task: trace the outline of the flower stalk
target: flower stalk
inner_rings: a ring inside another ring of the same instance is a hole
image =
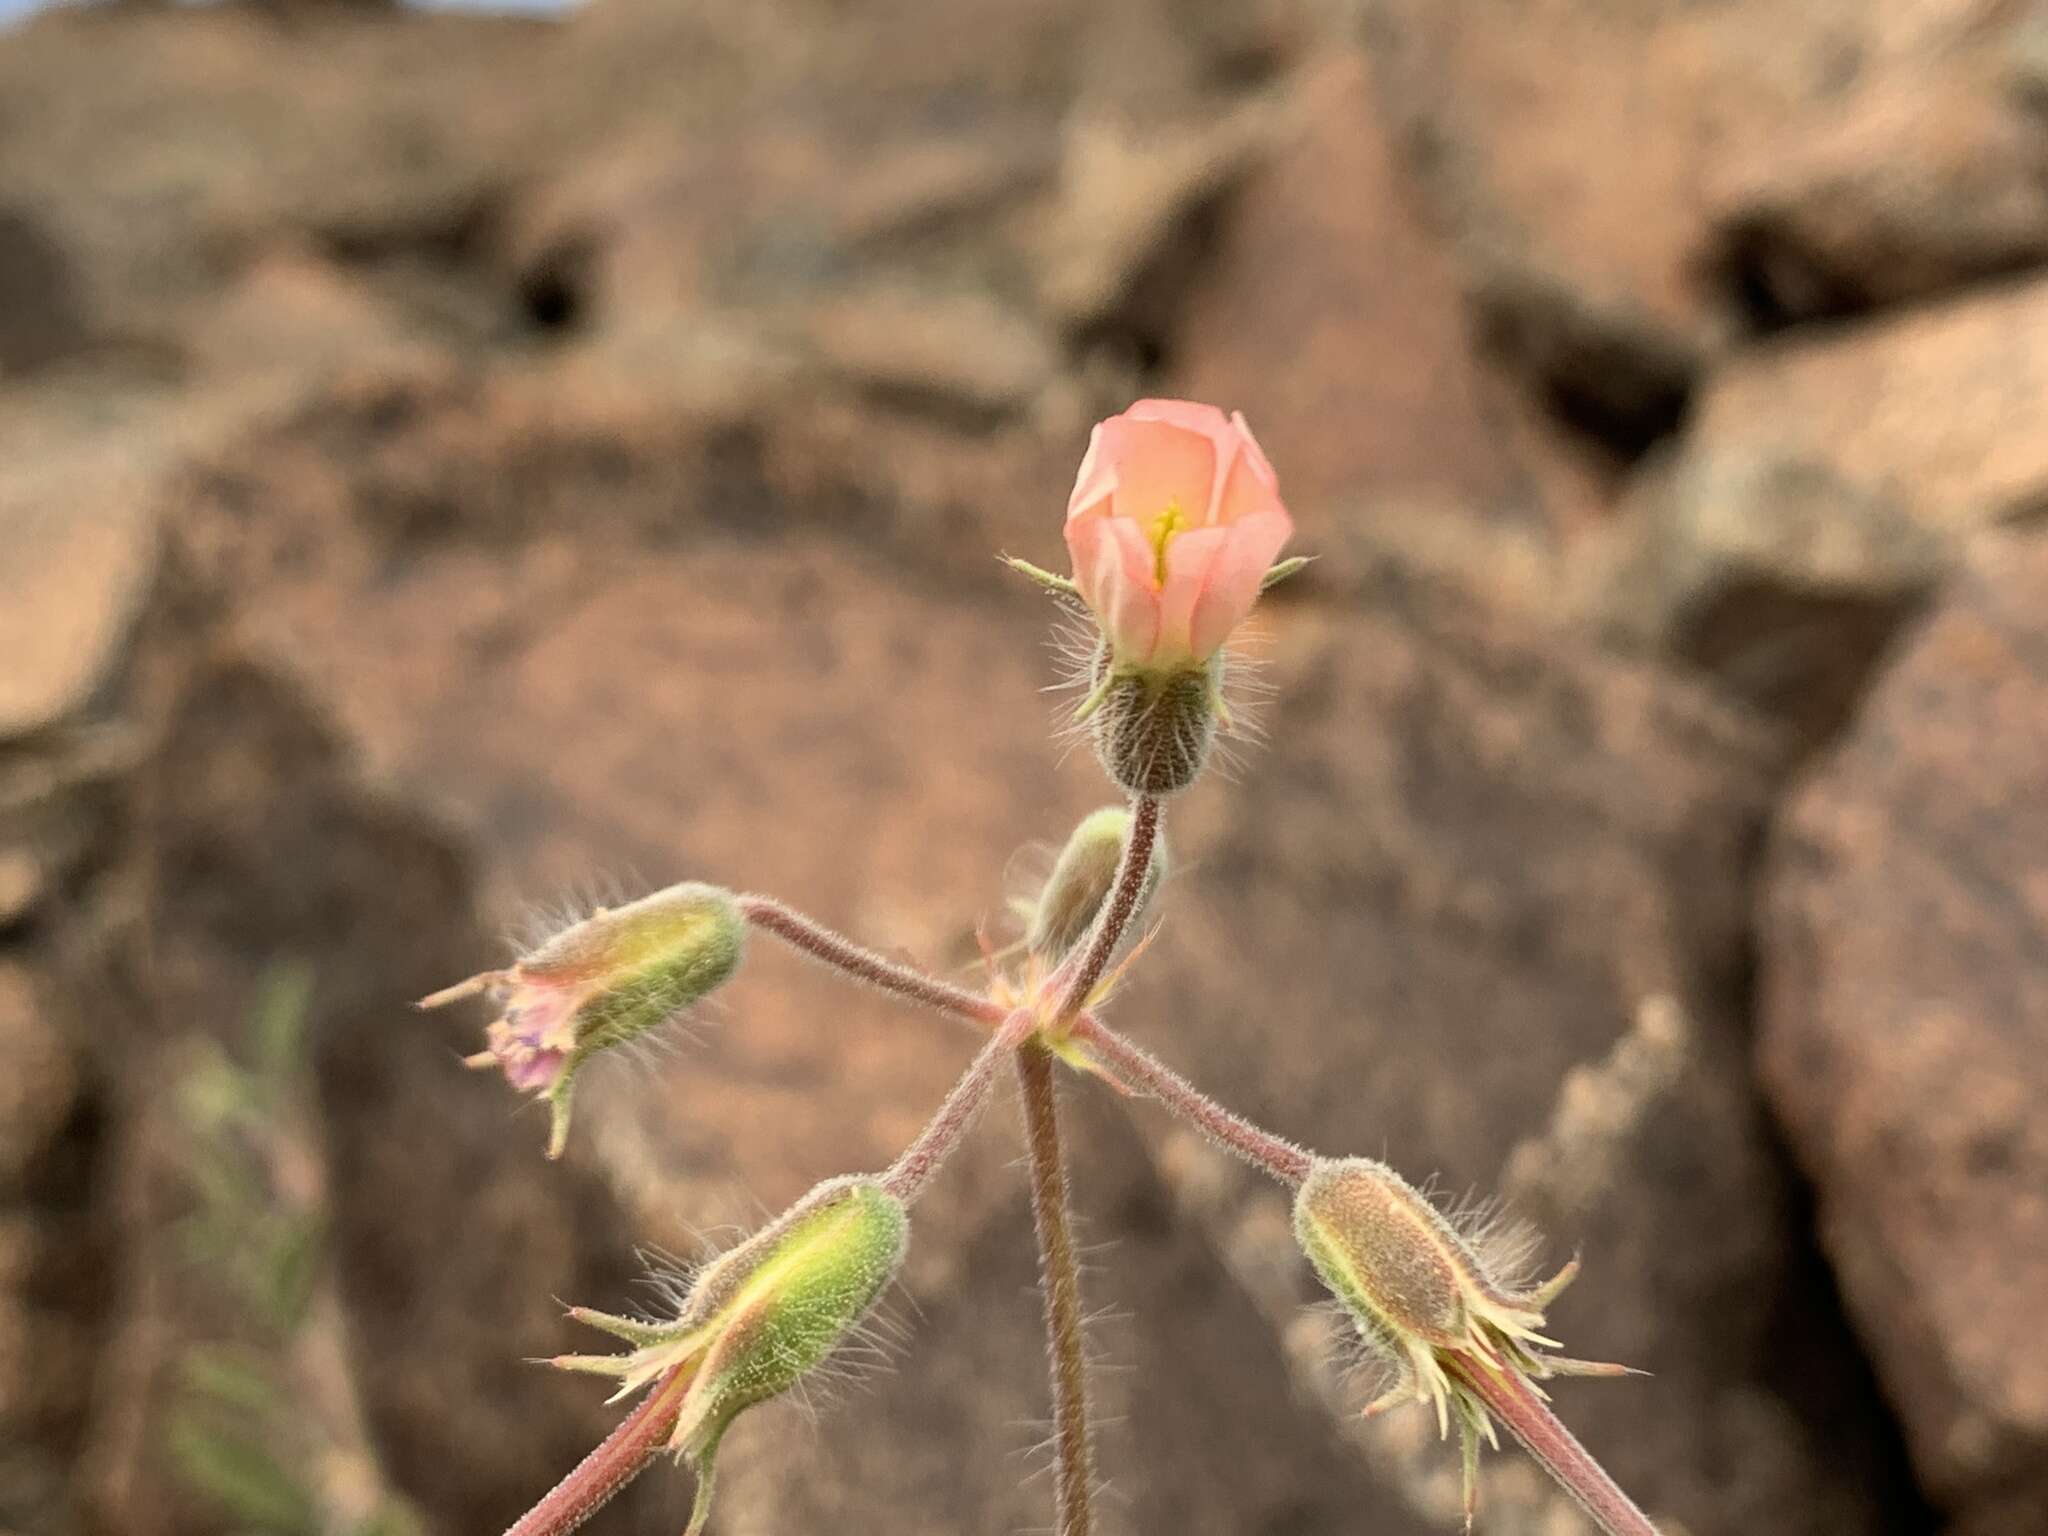
[[[640,1473],[668,1443],[675,1427],[687,1382],[680,1366],[654,1385],[611,1434],[507,1531],[505,1536],[565,1536],[585,1523]]]
[[[882,1186],[907,1204],[912,1202],[964,1136],[985,1104],[997,1069],[1005,1058],[1027,1040],[1037,1029],[1037,1018],[1028,1008],[1014,1010],[977,1054],[925,1128],[881,1178]]]
[[[1075,1021],[1072,1038],[1084,1047],[1090,1058],[1126,1091],[1146,1093],[1192,1125],[1211,1142],[1291,1188],[1301,1185],[1314,1163],[1310,1153],[1266,1131],[1207,1096],[1180,1074],[1085,1011]]]
[[[743,895],[736,902],[747,924],[769,933],[810,958],[856,980],[938,1012],[981,1025],[1000,1025],[1009,1013],[1003,1006],[907,965],[889,959],[863,947],[784,903],[763,895]]]
[[[1068,1179],[1059,1130],[1056,1084],[1051,1053],[1033,1042],[1016,1050],[1016,1065],[1030,1166],[1031,1202],[1039,1254],[1050,1363],[1056,1464],[1056,1536],[1089,1536],[1092,1527],[1093,1461],[1086,1388],[1086,1365],[1078,1267],[1069,1218]]]
[[[1463,1361],[1453,1368],[1462,1381],[1523,1447],[1608,1536],[1657,1536],[1656,1527],[1550,1409],[1537,1387],[1516,1373],[1491,1369],[1476,1361]]]

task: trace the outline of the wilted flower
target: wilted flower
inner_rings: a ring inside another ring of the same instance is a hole
[[[430,1009],[481,992],[504,1002],[503,1015],[486,1029],[487,1050],[466,1059],[475,1068],[499,1067],[513,1087],[546,1099],[552,1110],[549,1156],[559,1156],[565,1144],[574,1076],[591,1055],[646,1034],[727,980],[739,966],[747,926],[730,893],[709,885],[684,882],[615,909],[603,909],[559,932],[506,970],[482,973],[422,1000],[418,1006]]]
[[[1498,1446],[1491,1413],[1526,1391],[1544,1397],[1532,1381],[1559,1375],[1620,1375],[1627,1367],[1562,1358],[1542,1352],[1556,1343],[1542,1334],[1545,1309],[1576,1275],[1576,1260],[1542,1285],[1522,1289],[1494,1276],[1472,1247],[1423,1195],[1382,1162],[1359,1158],[1317,1161],[1298,1191],[1295,1207],[1296,1237],[1324,1283],[1349,1314],[1368,1349],[1397,1376],[1393,1387],[1366,1408],[1368,1417],[1409,1400],[1433,1404],[1441,1436],[1455,1417],[1460,1434],[1468,1528],[1472,1517],[1479,1440]]]
[[[1252,608],[1277,554],[1292,534],[1292,520],[1279,498],[1275,474],[1239,412],[1227,417],[1214,406],[1175,400],[1144,400],[1095,426],[1070,499],[1064,534],[1073,560],[1075,587],[1099,623],[1118,671],[1170,671],[1199,666],[1218,651]]]
[[[615,1400],[648,1386],[679,1399],[669,1447],[693,1465],[699,1483],[687,1536],[700,1532],[708,1516],[716,1450],[733,1419],[744,1409],[787,1392],[851,1336],[900,1268],[909,1235],[905,1205],[872,1177],[846,1177],[822,1183],[770,1225],[703,1268],[674,1320],[653,1323],[576,1308],[570,1315],[636,1346],[620,1356],[563,1356],[552,1362],[562,1368],[614,1376],[622,1382]]]

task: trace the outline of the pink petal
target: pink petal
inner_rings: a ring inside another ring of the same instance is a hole
[[[1068,520],[1110,498],[1118,483],[1117,468],[1114,458],[1103,450],[1105,423],[1098,423],[1091,431],[1089,444],[1080,466],[1068,506]]]
[[[1173,399],[1144,399],[1133,403],[1122,415],[1132,420],[1164,423],[1220,441],[1230,432],[1232,424],[1218,408],[1204,403]]]
[[[1115,463],[1116,488],[1113,500],[1117,516],[1131,518],[1148,529],[1175,503],[1189,524],[1203,521],[1210,506],[1218,462],[1216,440],[1209,435],[1159,421],[1132,420],[1128,415],[1104,423],[1105,454]]]
[[[1079,513],[1070,514],[1064,530],[1065,540],[1069,550],[1074,581],[1084,602],[1091,610],[1099,612],[1107,596],[1099,575],[1101,552],[1107,538],[1110,519],[1107,507],[1097,503]]]
[[[1154,553],[1143,532],[1130,519],[1114,518],[1102,522],[1107,534],[1098,552],[1096,572],[1101,601],[1092,605],[1119,661],[1140,666],[1150,661],[1159,644],[1161,632],[1161,596],[1152,584]]]
[[[1193,659],[1204,659],[1209,652],[1194,643],[1193,624],[1206,591],[1213,579],[1217,561],[1227,556],[1233,530],[1211,527],[1191,529],[1173,536],[1166,549],[1167,578],[1160,595],[1159,637],[1154,659],[1167,664]]]
[[[1266,509],[1250,512],[1222,530],[1227,540],[1208,568],[1205,585],[1195,604],[1189,626],[1189,643],[1193,656],[1205,658],[1219,648],[1249,613],[1258,598],[1264,576],[1292,533],[1291,518],[1278,504]]]
[[[1216,521],[1230,524],[1255,511],[1280,506],[1275,473],[1239,413],[1232,418],[1237,449],[1224,475],[1217,499]]]

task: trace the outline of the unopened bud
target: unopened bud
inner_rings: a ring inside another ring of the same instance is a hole
[[[1625,1375],[1623,1367],[1561,1358],[1542,1352],[1555,1343],[1541,1333],[1546,1307],[1577,1273],[1576,1261],[1542,1285],[1524,1287],[1492,1272],[1477,1250],[1422,1194],[1390,1168],[1372,1159],[1318,1160],[1296,1194],[1295,1235],[1322,1280],[1350,1316],[1364,1345],[1395,1377],[1392,1388],[1366,1408],[1368,1416],[1410,1400],[1433,1404],[1441,1435],[1455,1416],[1464,1453],[1468,1526],[1470,1522],[1478,1442],[1496,1440],[1487,1406],[1475,1386],[1483,1376],[1537,1378],[1566,1374]]]
[[[499,1067],[514,1087],[547,1100],[552,1111],[549,1157],[559,1156],[565,1146],[574,1076],[595,1053],[641,1037],[704,997],[736,972],[743,953],[746,925],[730,892],[705,884],[682,883],[614,909],[604,909],[560,931],[506,970],[481,974],[420,1001],[424,1009],[481,993],[503,1002],[503,1015],[486,1029],[487,1049],[467,1059],[472,1067]]]
[[[1055,963],[1087,935],[1115,880],[1132,820],[1131,811],[1121,806],[1100,808],[1083,819],[1069,837],[1034,906],[1025,942],[1031,954]],[[1144,911],[1167,872],[1168,858],[1164,835],[1155,838],[1152,857],[1127,934],[1138,931]]]
[[[708,1517],[715,1453],[732,1420],[745,1409],[786,1393],[859,1330],[863,1319],[900,1269],[909,1236],[906,1206],[871,1177],[847,1177],[821,1184],[768,1226],[702,1269],[673,1322],[653,1323],[578,1309],[571,1316],[637,1346],[621,1356],[566,1356],[554,1362],[563,1368],[616,1376],[622,1397],[646,1385],[681,1395],[669,1446],[696,1468],[699,1489],[688,1532],[699,1533]]]
[[[1200,774],[1216,735],[1219,692],[1226,657],[1220,651],[1203,661],[1164,671],[1115,669],[1106,646],[1097,653],[1093,673],[1094,689],[1086,706],[1097,756],[1111,779],[1128,793],[1164,797],[1186,788]]]

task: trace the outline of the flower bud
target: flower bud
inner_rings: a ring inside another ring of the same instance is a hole
[[[653,1323],[578,1309],[570,1315],[637,1346],[621,1356],[564,1356],[553,1363],[567,1369],[617,1376],[621,1397],[649,1384],[681,1395],[669,1446],[694,1466],[699,1482],[689,1532],[699,1532],[708,1516],[715,1453],[730,1423],[742,1410],[786,1393],[857,1332],[874,1302],[900,1270],[909,1235],[906,1206],[872,1177],[846,1177],[822,1183],[769,1225],[701,1270],[674,1321]]]
[[[618,908],[604,909],[560,931],[507,970],[481,974],[420,1001],[428,1009],[482,992],[503,1003],[503,1015],[486,1029],[487,1049],[466,1059],[473,1068],[499,1067],[513,1086],[549,1102],[552,1118],[548,1156],[557,1158],[565,1146],[574,1076],[594,1054],[645,1035],[712,991],[736,971],[743,953],[746,924],[730,892],[704,884],[684,882]]]
[[[1422,1194],[1382,1162],[1357,1158],[1317,1161],[1297,1193],[1294,1217],[1297,1240],[1322,1280],[1353,1320],[1363,1344],[1395,1378],[1392,1388],[1366,1408],[1368,1417],[1409,1400],[1433,1404],[1442,1436],[1455,1415],[1463,1450],[1469,1527],[1479,1439],[1497,1445],[1491,1417],[1476,1384],[1484,1377],[1544,1378],[1562,1374],[1625,1375],[1624,1367],[1560,1358],[1541,1351],[1555,1342],[1541,1334],[1546,1307],[1576,1275],[1576,1260],[1539,1287],[1522,1287],[1492,1272],[1480,1254]]]
[[[1078,594],[1095,616],[1119,671],[1166,672],[1198,667],[1218,651],[1255,604],[1273,561],[1292,533],[1291,518],[1278,496],[1276,476],[1240,413],[1226,416],[1213,406],[1178,400],[1144,400],[1095,426],[1070,499],[1065,529]]]
[[[1102,808],[1085,817],[1071,834],[1033,907],[1025,943],[1030,953],[1048,965],[1055,964],[1086,937],[1115,880],[1132,819],[1129,809],[1119,806]],[[1138,932],[1144,911],[1167,872],[1167,851],[1162,835],[1155,842],[1151,864],[1127,933]]]

